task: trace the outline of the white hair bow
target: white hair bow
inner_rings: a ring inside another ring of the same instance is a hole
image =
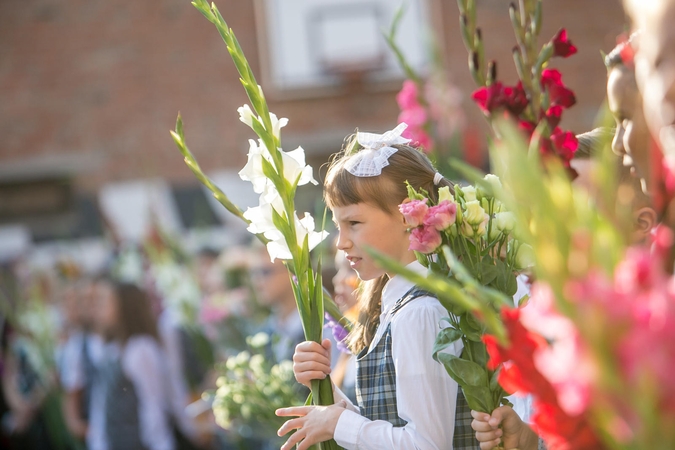
[[[383,167],[389,165],[388,159],[393,154],[397,152],[397,149],[391,146],[410,143],[411,139],[403,138],[401,135],[407,127],[407,123],[400,123],[397,127],[383,134],[379,134],[360,132],[357,133],[356,140],[363,148],[354,155],[345,165],[346,170],[353,175],[359,177],[370,177],[380,175]]]

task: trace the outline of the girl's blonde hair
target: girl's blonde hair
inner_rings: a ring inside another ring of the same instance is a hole
[[[422,189],[428,192],[432,203],[438,203],[438,188],[447,186],[453,191],[453,184],[444,177],[438,184],[434,184],[434,178],[437,172],[430,160],[419,149],[406,145],[393,145],[398,151],[389,157],[389,165],[384,167],[380,175],[369,177],[357,177],[348,172],[345,166],[358,150],[354,151],[356,146],[355,135],[348,139],[344,150],[334,156],[329,166],[324,183],[324,198],[328,208],[342,207],[360,203],[366,203],[392,215],[400,214],[398,207],[408,196],[406,181],[418,191]],[[370,345],[379,324],[379,317],[381,313],[381,293],[388,279],[386,274],[376,279],[363,282],[358,293],[359,319],[348,339],[348,344],[353,353],[357,354]]]

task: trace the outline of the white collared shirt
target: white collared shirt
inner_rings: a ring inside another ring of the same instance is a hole
[[[395,276],[386,285],[382,294],[382,312],[379,326],[368,350],[373,350],[391,322],[392,352],[396,373],[396,395],[399,416],[408,424],[397,428],[387,421],[380,420],[372,421],[360,415],[357,408],[351,404],[340,416],[335,431],[334,438],[338,444],[348,450],[393,450],[428,450],[451,449],[454,431],[454,422],[458,385],[446,372],[443,366],[432,358],[432,351],[436,337],[441,328],[447,326],[447,322],[441,323],[441,319],[448,316],[448,312],[437,299],[430,297],[421,297],[411,302],[392,317],[390,313],[396,302],[415,285],[401,276]],[[457,341],[446,350],[450,353],[459,356],[462,350],[462,341]],[[422,274],[426,274],[426,268],[416,261],[406,267]]]

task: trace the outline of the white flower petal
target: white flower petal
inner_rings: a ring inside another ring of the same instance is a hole
[[[313,168],[305,163],[305,153],[303,148],[299,146],[298,148],[292,151],[285,153],[282,152],[283,155],[287,156],[284,160],[284,176],[289,182],[294,183],[299,176],[298,185],[300,186],[311,182],[312,184],[317,185],[318,183],[313,177]],[[292,160],[291,167],[287,169],[287,160]]]
[[[285,126],[286,126],[288,122],[288,118],[284,118],[278,119],[276,115],[272,113],[270,113],[271,123],[272,121],[273,132],[274,136],[278,139],[280,138],[280,129]]]
[[[250,181],[253,185],[254,191],[261,194],[268,180],[263,171],[262,164],[263,159],[268,152],[264,146],[256,144],[255,140],[249,139],[249,150],[247,163],[239,173],[240,178],[245,181]]]
[[[252,128],[252,124],[254,119],[254,115],[252,110],[251,109],[248,104],[244,104],[243,106],[237,109],[238,112],[240,117],[239,118],[242,122]]]
[[[271,261],[273,262],[277,259],[287,260],[292,259],[291,253],[284,239],[278,239],[280,240],[270,241],[267,245],[267,249],[270,256]]]

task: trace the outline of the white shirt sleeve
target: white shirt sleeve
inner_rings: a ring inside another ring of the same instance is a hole
[[[447,312],[436,299],[427,297],[415,300],[395,315],[392,321],[392,351],[396,372],[396,391],[399,416],[408,423],[403,427],[397,428],[387,421],[371,421],[350,410],[343,412],[339,418],[335,433],[335,441],[347,450],[392,450],[428,450],[451,449],[454,432],[454,422],[458,384],[449,377],[442,365],[432,359],[432,351],[435,340],[440,328],[440,319],[448,316]],[[463,345],[458,341],[448,349],[451,354],[460,355]]]
[[[84,334],[80,332],[76,332],[69,337],[64,346],[61,362],[61,384],[66,392],[72,392],[83,388],[85,383],[84,381],[83,354],[82,356]]]
[[[157,342],[149,337],[134,337],[127,342],[122,361],[124,373],[134,385],[139,403],[140,438],[147,448],[154,450],[173,450],[175,446],[173,433],[169,421],[169,416],[166,405],[167,394],[163,380],[165,375],[162,360],[162,351]]]
[[[168,401],[171,405],[171,410],[178,426],[185,436],[189,438],[195,438],[198,434],[194,423],[188,415],[185,408],[190,404],[189,389],[185,378],[183,355],[182,351],[183,343],[181,339],[180,329],[176,320],[171,314],[169,310],[165,310],[160,316],[158,323],[158,329],[166,357],[168,373],[168,381],[170,388],[170,393]]]

